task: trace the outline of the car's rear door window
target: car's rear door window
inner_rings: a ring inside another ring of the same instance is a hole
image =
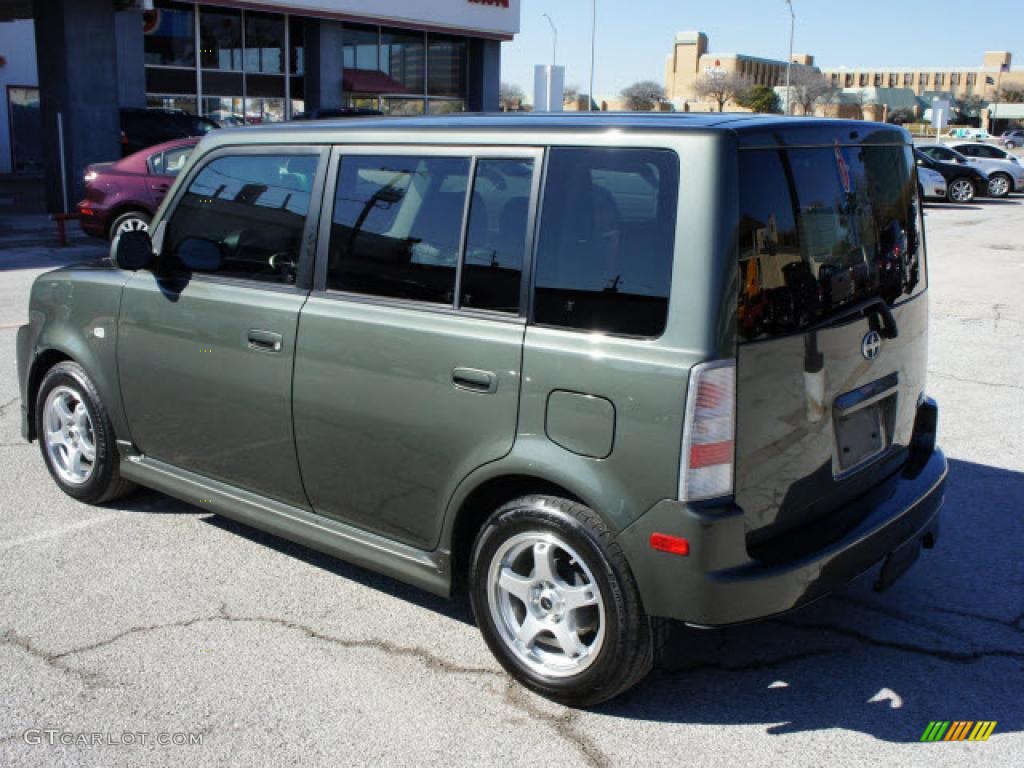
[[[815,147],[811,148],[743,150],[740,161],[739,292],[738,318],[741,338],[747,340],[799,332],[858,302],[880,297],[891,305],[920,292],[925,288],[924,250],[919,235],[919,209],[910,148],[894,146]]]
[[[667,319],[673,259],[679,175],[677,155],[669,150],[604,148],[553,148],[550,153],[543,199],[534,286],[533,322],[543,325],[632,336],[657,337],[663,332]]]
[[[471,160],[467,157],[444,157],[405,155],[366,156],[354,155],[342,157],[336,188],[329,249],[327,284],[328,289],[453,306]]]

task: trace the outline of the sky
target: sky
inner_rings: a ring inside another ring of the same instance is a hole
[[[1024,0],[989,0],[983,4],[951,0],[793,0],[796,17],[794,52],[814,54],[816,64],[828,68],[840,66],[979,67],[985,50],[1008,50],[1014,53],[1016,66],[1024,65]],[[740,53],[785,60],[788,54],[790,15],[783,0],[597,0],[597,47],[594,90],[598,96],[612,96],[637,80],[655,80],[663,85],[665,61],[677,31],[696,30],[708,33],[711,53]],[[589,79],[592,0],[521,0],[521,30],[513,42],[502,44],[502,81],[519,84],[532,102],[533,65],[551,63],[553,33],[542,13],[548,13],[558,29],[557,63],[566,66],[566,85],[578,85],[586,93]]]

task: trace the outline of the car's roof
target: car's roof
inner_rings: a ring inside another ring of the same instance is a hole
[[[614,112],[578,113],[501,113],[467,114],[421,117],[362,117],[266,124],[213,132],[214,143],[223,144],[331,140],[339,134],[377,134],[389,140],[404,138],[408,135],[503,133],[508,141],[529,143],[531,135],[539,133],[601,134],[610,131],[637,133],[729,132],[739,137],[741,146],[852,143],[910,144],[910,134],[898,126],[861,121],[787,117],[746,113],[715,113],[701,114]]]

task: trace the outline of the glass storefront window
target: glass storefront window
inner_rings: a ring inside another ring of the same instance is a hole
[[[425,43],[423,33],[384,29],[381,34],[380,61],[380,69],[396,81],[404,85],[410,93],[424,93]]]
[[[147,11],[143,16],[144,44],[144,57],[146,65],[189,67],[195,67],[195,51],[194,6],[169,2],[159,2],[153,11]]]
[[[242,50],[242,15],[240,11],[226,10],[202,7],[200,13],[201,64],[204,69],[239,71],[243,69]]]
[[[429,38],[428,55],[428,95],[435,96],[462,97],[466,96],[467,60],[467,42],[465,38],[441,36],[431,34]]]
[[[464,100],[447,100],[431,99],[428,103],[428,113],[432,115],[440,115],[449,114],[466,111],[466,105]]]
[[[245,125],[245,117],[243,107],[243,99],[232,97],[208,97],[203,99],[203,109],[204,115],[216,121],[224,127],[232,127]]]
[[[378,68],[378,27],[345,24],[343,35],[343,68],[374,70]]]
[[[305,72],[305,59],[304,42],[305,20],[300,17],[290,17],[289,21],[290,67],[290,71],[292,75],[303,75]]]
[[[382,111],[386,114],[396,116],[422,115],[424,112],[424,99],[385,98],[381,100],[382,104]]]
[[[284,16],[252,12],[245,12],[245,71],[269,74],[283,74],[284,70],[283,50],[284,46]]]
[[[245,118],[247,123],[252,124],[278,122],[285,120],[285,100],[280,98],[268,98],[256,99],[250,98],[246,100]]]
[[[147,102],[146,106],[149,108],[157,108],[183,110],[191,114],[198,114],[197,99],[193,96],[147,94]]]

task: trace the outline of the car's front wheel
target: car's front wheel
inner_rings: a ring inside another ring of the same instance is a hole
[[[125,494],[134,488],[133,484],[121,478],[118,469],[118,453],[113,428],[106,410],[90,378],[77,363],[66,361],[53,366],[45,374],[38,391],[35,408],[36,432],[44,460],[50,473],[60,488],[70,496],[87,503],[101,503]]]
[[[117,217],[112,224],[109,233],[111,242],[119,235],[125,232],[132,231],[147,231],[152,218],[147,214],[140,211],[129,211]]]
[[[951,182],[947,189],[947,196],[950,201],[957,203],[968,203],[972,202],[975,196],[975,190],[974,185],[968,178],[959,178]]]
[[[1007,175],[1002,173],[998,173],[991,176],[988,183],[987,192],[990,197],[997,198],[1001,198],[1005,197],[1012,191],[1013,185],[1011,178]]]
[[[602,520],[589,507],[557,497],[532,496],[518,499],[497,510],[486,523],[474,544],[470,574],[471,598],[477,622],[492,652],[511,675],[537,693],[570,706],[591,706],[614,697],[642,679],[651,668],[661,624],[648,618],[643,611],[637,587],[625,557]]]

